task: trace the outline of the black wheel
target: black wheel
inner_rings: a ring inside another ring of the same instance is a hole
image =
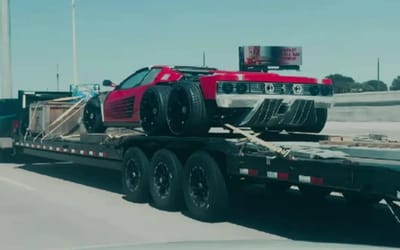
[[[181,178],[182,174],[182,166],[179,160],[176,155],[171,150],[161,149],[155,153],[151,160],[149,177],[150,183],[150,193],[153,200],[155,206],[161,209],[172,211],[180,209],[182,204],[183,199]]]
[[[197,219],[205,221],[214,221],[219,219],[227,212],[228,204],[228,193],[226,184],[223,176],[217,163],[207,152],[200,151],[191,155],[187,161],[184,168],[183,187],[185,202],[191,216]]]
[[[130,148],[125,152],[123,160],[122,179],[122,184],[124,193],[127,199],[136,202],[144,202],[148,200],[148,176],[149,162],[146,156],[141,149],[134,147],[135,148]]]
[[[299,187],[300,191],[305,198],[315,200],[323,199],[330,194],[330,190],[326,189],[316,186],[301,186]]]
[[[106,129],[106,128],[103,123],[100,105],[100,101],[98,97],[92,97],[86,104],[84,108],[83,121],[85,127],[87,132],[90,133],[103,133]]]
[[[190,82],[179,82],[171,90],[168,102],[167,119],[169,129],[171,133],[177,136],[192,135],[202,135],[207,133],[209,129],[209,124],[202,92],[198,84]]]
[[[171,87],[167,86],[154,86],[147,89],[143,95],[141,102],[140,109],[140,115],[141,125],[144,131],[149,135],[165,135],[169,132],[166,120],[166,111],[168,99],[169,94]]]

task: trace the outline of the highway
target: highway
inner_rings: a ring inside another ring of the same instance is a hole
[[[148,204],[137,204],[126,201],[121,192],[120,177],[118,172],[80,166],[68,163],[51,163],[42,162],[29,164],[0,164],[0,249],[87,249],[103,246],[119,246],[129,244],[141,244],[163,242],[218,240],[296,240],[318,242],[345,243],[400,247],[400,229],[385,206],[381,203],[366,215],[348,207],[341,197],[333,196],[323,201],[306,201],[294,190],[282,197],[277,197],[264,191],[260,186],[254,186],[243,190],[233,197],[226,221],[217,223],[205,223],[194,220],[179,212],[166,212],[155,209]],[[338,123],[330,122],[324,132],[354,135],[359,133],[356,123]],[[399,123],[380,123],[367,126],[363,132],[368,132],[368,126],[373,133],[389,133],[399,137]]]

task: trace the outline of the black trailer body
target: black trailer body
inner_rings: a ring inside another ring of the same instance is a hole
[[[89,134],[74,138],[42,141],[21,140],[16,142],[16,146],[26,154],[47,158],[118,170],[122,168],[124,154],[128,148],[136,147],[141,149],[150,160],[159,149],[167,149],[175,153],[183,165],[194,152],[203,151],[209,153],[216,161],[221,171],[226,179],[238,179],[251,182],[280,182],[303,186],[308,186],[327,189],[331,191],[348,191],[377,196],[393,200],[400,200],[400,158],[400,148],[388,149],[393,157],[382,158],[382,148],[364,148],[368,157],[362,156],[361,147],[351,147],[325,146],[315,142],[290,141],[282,135],[283,140],[272,142],[278,145],[292,150],[289,157],[280,157],[264,148],[247,142],[236,135],[224,134],[211,135],[207,137],[173,137],[163,136],[125,135],[113,137],[103,134]]]

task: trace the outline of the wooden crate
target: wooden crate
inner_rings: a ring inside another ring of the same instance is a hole
[[[74,103],[62,102],[42,102],[38,103],[34,103],[30,105],[29,120],[29,129],[32,134],[37,134],[41,133],[45,135],[52,131],[55,127],[60,126],[56,129],[51,134],[56,136],[69,134],[74,131],[79,127],[80,120],[83,114],[83,108],[81,108],[83,104],[78,105],[68,114],[76,113],[71,117],[69,115],[66,117],[70,117],[68,120],[62,119],[56,123],[52,124],[56,119],[62,115],[74,105]],[[64,123],[61,126],[60,123]]]

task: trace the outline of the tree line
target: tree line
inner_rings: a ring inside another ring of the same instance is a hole
[[[371,80],[364,82],[360,83],[355,81],[352,77],[346,76],[339,74],[332,74],[325,77],[331,79],[333,83],[334,93],[341,93],[358,92],[381,91],[387,91],[388,87],[383,81],[375,80]],[[392,82],[391,87],[390,85],[390,90],[400,90],[400,76],[397,76]]]

